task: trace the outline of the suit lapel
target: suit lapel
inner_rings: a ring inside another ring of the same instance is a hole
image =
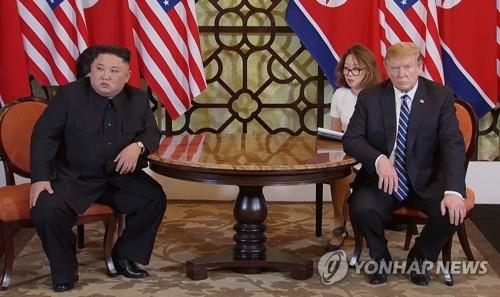
[[[395,140],[396,132],[396,116],[395,112],[396,108],[395,106],[394,91],[392,83],[388,83],[385,88],[383,96],[381,96],[381,101],[383,117],[383,122],[385,130],[386,138],[386,152],[388,156],[389,156],[393,149]]]
[[[418,133],[418,129],[423,118],[426,113],[426,109],[430,106],[430,102],[428,102],[426,89],[425,82],[422,78],[419,78],[419,84],[413,100],[410,115],[410,121],[408,130],[407,141],[407,146],[406,144],[407,151],[412,147],[415,141],[417,133]]]

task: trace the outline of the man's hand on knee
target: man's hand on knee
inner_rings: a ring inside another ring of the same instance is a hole
[[[29,199],[30,197],[30,208],[34,207],[35,206],[39,196],[41,192],[46,191],[50,194],[54,193],[53,189],[52,189],[50,181],[40,181],[32,184],[30,190]]]
[[[116,168],[116,172],[119,172],[121,174],[126,174],[135,171],[138,159],[141,153],[141,149],[136,143],[132,143],[123,149],[113,161],[117,163]]]
[[[465,204],[463,199],[457,195],[453,194],[446,194],[441,202],[441,213],[443,216],[446,214],[446,210],[448,210],[449,219],[451,224],[457,226],[463,222],[465,218],[466,214]]]

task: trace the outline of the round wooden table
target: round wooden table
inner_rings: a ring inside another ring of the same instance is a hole
[[[186,265],[187,276],[193,280],[205,279],[207,275],[207,268],[236,268],[239,272],[256,273],[266,268],[291,272],[291,277],[295,279],[307,279],[313,275],[313,261],[288,253],[266,248],[265,223],[267,212],[266,202],[263,192],[263,187],[273,185],[291,185],[326,182],[348,175],[356,161],[344,153],[340,142],[319,139],[314,136],[293,136],[281,134],[201,134],[197,135],[179,135],[163,138],[158,151],[149,156],[150,168],[157,173],[173,178],[205,183],[237,185],[240,189],[234,205],[235,226],[234,247],[209,255],[188,261]]]

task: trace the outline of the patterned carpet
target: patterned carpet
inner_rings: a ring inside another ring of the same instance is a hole
[[[185,276],[184,262],[203,254],[219,250],[232,244],[233,229],[232,203],[174,202],[169,204],[166,217],[160,229],[151,263],[147,268],[151,276],[141,280],[132,280],[121,277],[111,278],[107,276],[102,258],[101,240],[103,231],[100,224],[86,226],[86,248],[78,252],[80,280],[69,293],[53,293],[49,274],[48,263],[42,251],[38,237],[34,236],[16,259],[12,282],[9,290],[0,293],[3,296],[192,296],[385,296],[497,296],[500,289],[500,279],[493,269],[489,269],[486,275],[455,275],[455,287],[444,286],[441,275],[431,274],[432,280],[428,287],[419,287],[412,284],[404,275],[392,275],[387,284],[376,286],[368,285],[364,274],[356,274],[353,270],[349,270],[346,277],[339,282],[332,285],[323,285],[316,270],[312,278],[305,281],[292,280],[288,274],[280,272],[269,272],[245,275],[236,272],[219,270],[209,272],[208,279],[200,281],[192,281]],[[324,252],[323,247],[328,239],[328,234],[319,239],[314,236],[314,205],[310,203],[292,204],[273,203],[268,205],[269,210],[268,227],[268,246],[290,251],[314,260],[315,266]],[[406,253],[402,248],[403,233],[389,231],[387,235],[389,240],[391,253],[395,259],[406,259]],[[457,239],[454,241],[453,259],[465,259]],[[325,204],[324,218],[328,222],[324,230],[330,229],[331,208]],[[350,236],[345,245],[345,250],[350,258],[354,242]],[[483,259],[473,243],[472,249],[477,259]],[[364,258],[368,257],[364,248]]]

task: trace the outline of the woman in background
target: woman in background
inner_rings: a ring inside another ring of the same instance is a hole
[[[359,92],[363,89],[378,83],[378,70],[377,63],[374,56],[369,49],[360,44],[356,44],[347,50],[337,65],[336,70],[337,83],[339,87],[334,92],[331,102],[330,117],[331,115],[331,129],[338,132],[344,132],[354,111]],[[334,180],[330,182],[334,215],[334,222],[333,235],[326,247],[328,251],[337,250],[342,246],[347,235],[346,223],[347,219],[347,205],[346,200],[350,193],[349,185],[353,180],[354,174],[349,176]]]
[[[96,47],[92,46],[87,48],[79,55],[79,56],[76,61],[76,79],[81,79],[87,77],[90,71],[90,66],[95,58],[96,56]]]

